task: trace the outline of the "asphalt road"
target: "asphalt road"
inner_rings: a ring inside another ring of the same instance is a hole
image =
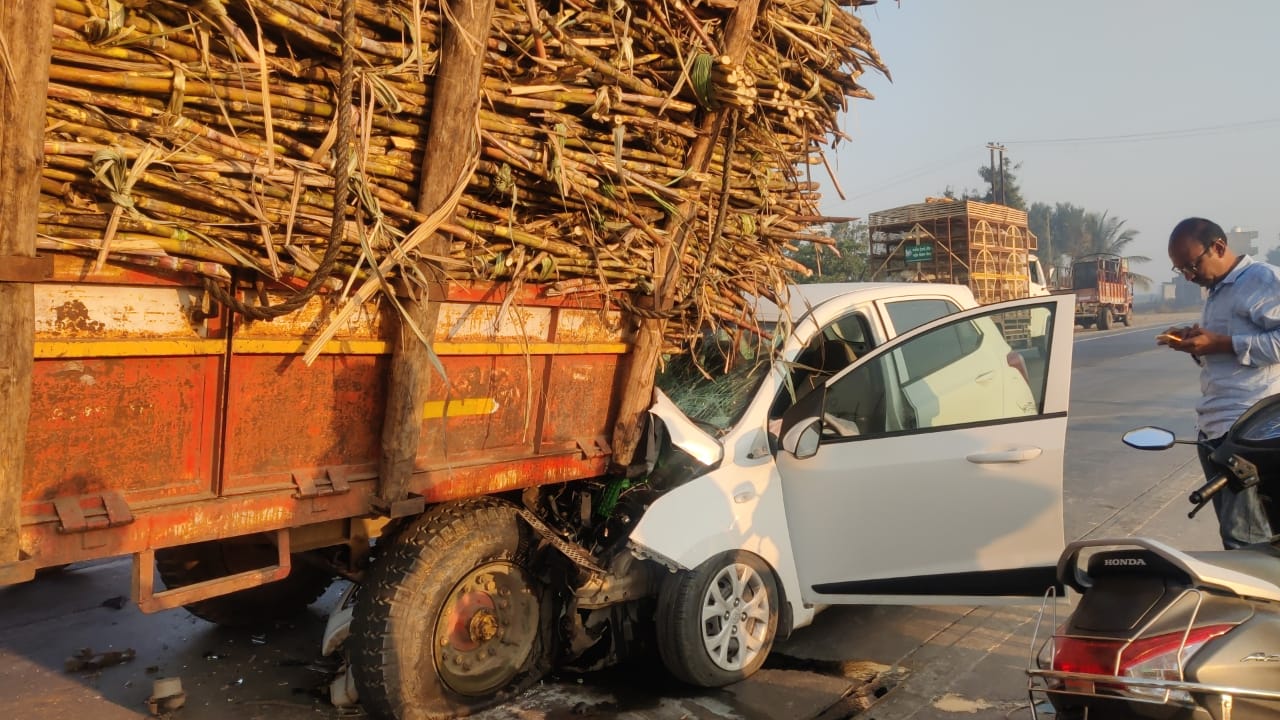
[[[264,719],[279,720],[344,716],[315,695],[330,667],[316,660],[318,641],[333,592],[292,624],[262,635],[220,629],[176,611],[146,617],[120,599],[128,594],[129,566],[124,560],[80,568],[0,592],[0,717],[113,720],[147,718],[143,705],[155,676],[181,676],[190,699],[174,720]],[[576,720],[580,718],[742,718],[746,720],[788,720],[816,717],[860,688],[894,687],[882,700],[858,717],[885,720],[928,718],[1002,718],[1027,710],[1021,670],[1026,660],[1036,613],[1025,608],[942,608],[860,607],[831,609],[779,648],[769,670],[735,688],[698,695],[672,686],[657,667],[630,667],[606,676],[549,683],[532,697],[490,717],[526,720]],[[1178,503],[1193,474],[1194,455],[1184,452],[1144,453],[1123,447],[1119,435],[1136,425],[1160,424],[1186,437],[1194,429],[1192,408],[1198,392],[1196,368],[1186,357],[1154,345],[1155,332],[1195,317],[1138,317],[1138,327],[1076,332],[1066,469],[1067,537],[1142,532],[1173,540],[1212,545],[1208,522],[1189,526]],[[129,648],[137,652],[134,661],[93,672],[65,673],[64,660],[86,646],[96,652]],[[847,710],[822,717],[849,717],[854,709]],[[880,683],[864,684],[879,672]]]

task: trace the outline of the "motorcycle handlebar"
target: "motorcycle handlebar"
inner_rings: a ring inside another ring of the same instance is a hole
[[[1210,501],[1212,497],[1222,490],[1228,484],[1228,477],[1224,474],[1220,474],[1190,494],[1189,498],[1189,502],[1196,505],[1202,505]]]

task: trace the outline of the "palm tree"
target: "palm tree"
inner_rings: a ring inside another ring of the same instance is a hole
[[[1131,268],[1136,263],[1143,263],[1151,261],[1149,257],[1138,255],[1125,255],[1124,251],[1136,238],[1138,231],[1132,228],[1125,228],[1125,221],[1115,217],[1109,217],[1105,210],[1101,214],[1093,212],[1085,214],[1081,230],[1081,251],[1078,256],[1093,254],[1108,254],[1124,257]],[[1153,283],[1152,278],[1130,271],[1135,286],[1143,290],[1149,289]]]

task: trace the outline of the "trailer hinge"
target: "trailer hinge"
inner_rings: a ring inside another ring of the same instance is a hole
[[[0,282],[35,283],[50,279],[53,275],[53,256],[48,254],[33,257],[18,255],[0,256]]]
[[[345,494],[350,491],[349,472],[342,467],[327,467],[319,477],[313,477],[313,472],[309,470],[294,470],[291,474],[292,480],[297,488],[294,498],[303,499]]]
[[[371,513],[383,517],[394,519],[419,515],[425,511],[426,505],[426,498],[419,494],[408,492],[405,498],[393,501],[389,501],[380,497],[371,498],[370,509]]]
[[[606,455],[611,454],[612,450],[605,436],[596,436],[598,437],[577,440],[577,446],[585,459],[600,457]]]
[[[75,533],[121,526],[133,522],[134,517],[124,497],[117,491],[112,490],[93,495],[55,498],[53,504],[60,523],[58,531],[62,533]],[[85,497],[96,499],[100,506],[86,510],[82,504]]]

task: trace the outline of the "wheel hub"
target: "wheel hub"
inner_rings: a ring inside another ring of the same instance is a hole
[[[525,667],[534,649],[538,631],[539,603],[531,585],[519,567],[507,562],[492,562],[475,568],[456,585],[447,598],[437,619],[434,648],[436,668],[440,678],[450,689],[462,695],[475,696],[490,695],[508,685]]]
[[[487,642],[497,636],[499,627],[497,618],[491,611],[481,610],[472,617],[469,628],[469,639],[475,643]]]
[[[767,635],[770,615],[769,598],[761,576],[748,565],[735,563],[722,569],[711,581],[704,596],[703,605],[703,642],[708,655],[717,666],[725,670],[737,671],[750,664],[762,652]]]

